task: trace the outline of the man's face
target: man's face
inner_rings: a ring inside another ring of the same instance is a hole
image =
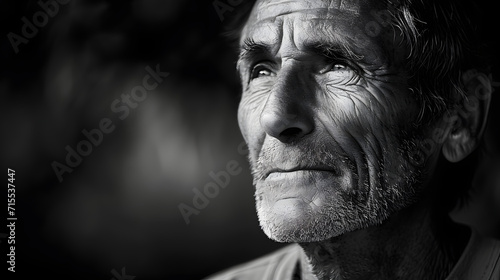
[[[238,64],[243,86],[243,92],[238,114],[239,125],[250,150],[249,156],[254,177],[256,205],[261,226],[270,239],[285,242],[307,242],[323,240],[351,231],[380,223],[392,213],[412,203],[421,187],[425,170],[410,162],[411,155],[417,154],[418,143],[414,124],[420,111],[413,93],[409,90],[404,66],[404,58],[408,53],[398,45],[399,33],[386,24],[376,36],[366,31],[375,20],[373,13],[383,11],[385,7],[375,1],[308,0],[264,1],[258,1],[242,33],[240,58]]]

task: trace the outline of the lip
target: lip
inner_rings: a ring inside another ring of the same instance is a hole
[[[288,169],[284,169],[276,168],[269,170],[265,175],[264,179],[267,179],[271,174],[276,173],[289,173],[301,171],[322,172],[327,172],[332,173],[337,176],[337,172],[334,168],[327,166],[321,166],[303,167],[299,166],[297,167]]]

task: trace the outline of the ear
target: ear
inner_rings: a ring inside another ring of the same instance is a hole
[[[443,144],[442,151],[446,159],[451,162],[457,162],[462,160],[475,150],[481,138],[486,124],[491,97],[492,90],[490,77],[474,69],[470,69],[462,74],[462,81],[466,95],[463,101],[452,113],[450,120],[453,120],[447,130],[448,134]]]

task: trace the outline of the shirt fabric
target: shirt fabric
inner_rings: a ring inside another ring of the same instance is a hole
[[[287,246],[269,254],[252,261],[239,265],[206,278],[206,280],[304,280],[301,271],[301,262],[304,263],[304,255],[299,245],[295,244]],[[482,237],[472,229],[471,237],[459,260],[449,275],[445,280],[500,280],[500,240]]]

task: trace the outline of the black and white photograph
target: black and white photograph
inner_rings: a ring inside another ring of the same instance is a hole
[[[432,0],[0,0],[0,78],[1,166],[7,174],[0,196],[0,241],[1,279],[154,280],[500,280],[500,12],[493,1]]]

